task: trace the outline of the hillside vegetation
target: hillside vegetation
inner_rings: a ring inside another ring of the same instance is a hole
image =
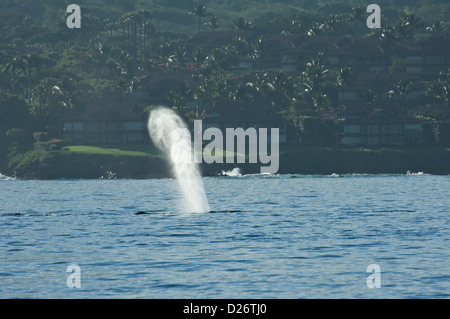
[[[302,37],[342,35],[356,40],[370,36],[388,37],[404,46],[414,46],[416,41],[448,32],[447,20],[450,16],[450,3],[446,0],[377,1],[382,11],[382,29],[374,32],[365,27],[366,2],[356,0],[319,2],[302,0],[205,0],[200,2],[189,0],[89,0],[72,1],[50,0],[0,0],[0,148],[0,168],[26,167],[25,163],[42,162],[61,156],[77,155],[109,156],[136,157],[141,154],[119,152],[82,147],[73,147],[63,150],[53,149],[52,140],[64,139],[63,124],[95,104],[134,103],[134,98],[145,90],[144,79],[192,68],[191,86],[171,90],[166,103],[186,118],[192,118],[220,100],[235,105],[258,98],[270,101],[274,109],[295,127],[294,135],[301,133],[314,143],[334,144],[338,125],[329,92],[337,96],[336,84],[341,80],[342,88],[350,69],[331,70],[326,63],[326,57],[319,55],[299,67],[300,76],[292,76],[277,69],[260,69],[244,70],[238,66],[242,56],[250,59],[258,65],[270,48],[265,47],[264,36],[281,34]],[[433,89],[420,93],[428,96],[431,108],[422,111],[420,118],[430,122],[429,141],[440,142],[436,137],[443,132],[435,123],[448,119],[448,84],[450,72],[443,70],[442,77],[431,83],[420,83]],[[218,30],[251,31],[255,34],[255,42],[250,43],[241,37],[235,37],[231,44],[207,50],[200,48],[190,51],[178,44],[201,32]],[[67,5],[75,1],[82,8],[82,29],[67,29]],[[197,102],[197,114],[187,106],[187,99]],[[316,125],[324,132],[332,132],[321,139]]]

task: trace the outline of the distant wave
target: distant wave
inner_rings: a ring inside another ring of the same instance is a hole
[[[0,173],[0,181],[5,180],[15,180],[15,178],[6,176]]]
[[[406,175],[418,176],[429,175],[423,172],[410,172],[409,169],[406,173]]]
[[[237,177],[242,177],[242,174],[240,169],[238,168],[234,168],[234,169],[230,171],[226,171],[222,170],[222,176]]]

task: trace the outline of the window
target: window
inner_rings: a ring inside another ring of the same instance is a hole
[[[389,133],[394,134],[399,134],[400,132],[400,125],[396,124],[390,124],[389,127]]]
[[[129,133],[128,135],[127,133],[127,138],[128,142],[139,142],[144,140],[144,134],[142,133]]]
[[[344,125],[344,133],[360,133],[360,125]]]
[[[67,131],[72,131],[73,129],[73,123],[64,123],[64,129],[62,130]]]
[[[75,123],[73,123],[73,130],[76,131],[82,131],[84,128],[84,124],[79,122]]]
[[[389,137],[388,137],[386,142],[388,143],[386,144],[393,145],[399,145],[403,144],[402,137],[400,136],[391,136]]]
[[[420,132],[421,126],[420,124],[404,124],[404,132],[407,133]]]
[[[385,57],[383,56],[373,56],[370,58],[370,62],[373,66],[373,64],[384,64],[385,62]]]
[[[384,66],[371,66],[369,69],[370,72],[381,72],[386,71],[386,67]]]
[[[106,142],[109,143],[121,143],[122,141],[122,135],[118,133],[110,133],[106,135]]]
[[[378,145],[380,144],[380,140],[378,136],[369,136],[367,139],[367,145],[373,145],[371,146]]]
[[[329,57],[328,62],[329,60],[330,65],[337,65],[339,62],[339,57]]]
[[[367,126],[367,133],[370,134],[378,134],[380,132],[379,125],[375,124],[372,124]]]
[[[124,125],[124,130],[129,131],[140,131],[144,130],[145,124],[144,122],[125,122]]]
[[[106,130],[110,132],[117,131],[121,130],[120,129],[120,122],[107,122],[106,126]]]
[[[409,64],[422,64],[423,62],[423,58],[420,56],[407,56],[406,59],[406,63]]]
[[[343,138],[343,143],[348,144],[360,144],[361,142],[361,138],[357,136],[347,136]]]
[[[98,127],[99,127],[98,123],[96,122],[90,122],[86,123],[86,131],[91,132],[95,132],[99,131]],[[74,125],[75,127],[75,122]]]
[[[422,74],[423,72],[423,67],[419,66],[408,66],[407,68],[407,72],[414,74]]]
[[[342,100],[345,101],[353,101],[357,99],[356,94],[355,92],[349,91],[345,91],[342,93],[341,91],[339,94]]]

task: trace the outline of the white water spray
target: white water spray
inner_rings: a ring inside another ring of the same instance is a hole
[[[204,189],[202,180],[197,165],[191,160],[193,155],[189,133],[185,124],[179,116],[170,109],[160,107],[151,111],[148,124],[148,129],[151,137],[155,145],[165,152],[171,161],[174,174],[178,181],[184,200],[183,209],[191,213],[203,213],[211,211]]]

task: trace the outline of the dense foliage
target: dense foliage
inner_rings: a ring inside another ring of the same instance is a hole
[[[128,101],[141,89],[139,79],[149,75],[156,75],[194,65],[196,69],[193,79],[197,87],[181,87],[171,92],[167,104],[189,117],[204,112],[219,99],[238,103],[262,97],[270,99],[274,108],[288,119],[302,134],[312,134],[308,127],[311,116],[321,122],[322,132],[335,131],[332,104],[328,91],[348,85],[348,70],[330,70],[323,55],[312,57],[298,77],[276,70],[255,69],[250,81],[246,76],[250,72],[238,69],[241,56],[249,57],[257,65],[267,51],[263,37],[268,33],[299,34],[309,36],[341,34],[356,37],[367,37],[367,28],[360,27],[364,22],[365,13],[362,1],[340,1],[316,2],[304,0],[275,1],[269,0],[208,0],[202,4],[189,0],[135,0],[129,1],[93,0],[77,1],[83,10],[82,28],[71,30],[66,27],[66,8],[70,1],[48,0],[0,0],[2,10],[0,14],[0,143],[2,148],[32,144],[33,132],[44,132],[50,137],[61,138],[61,122],[97,101]],[[412,45],[414,40],[448,31],[446,19],[450,16],[450,4],[444,0],[430,2],[425,0],[405,1],[378,1],[383,10],[383,29],[377,31],[379,36],[408,40],[403,45]],[[222,48],[189,50],[175,43],[205,30],[252,30],[260,36],[254,43],[248,43],[238,36],[232,44]],[[448,73],[429,84],[426,92],[430,97],[430,105],[444,102],[448,104]],[[438,113],[430,109],[422,111],[419,115],[432,121],[447,116],[448,110]],[[185,106],[189,96],[197,101],[198,107],[195,114]],[[320,136],[315,133],[311,140],[319,142]]]

